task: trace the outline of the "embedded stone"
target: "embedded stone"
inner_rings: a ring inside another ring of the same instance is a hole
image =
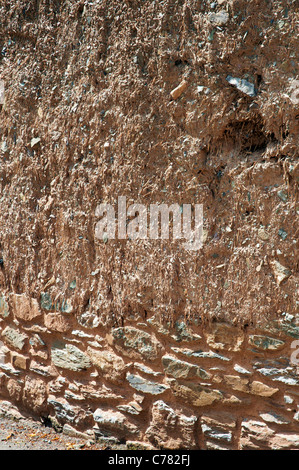
[[[180,378],[182,379],[199,377],[202,379],[207,379],[211,377],[211,374],[207,373],[204,369],[201,368],[196,365],[180,360],[172,356],[166,355],[162,357],[162,363],[166,374],[170,375],[176,378]]]
[[[85,354],[78,348],[70,344],[64,344],[66,343],[56,341],[52,344],[51,351],[51,355],[53,363],[58,367],[75,371],[79,371],[88,369],[92,364],[89,357]]]
[[[129,404],[125,405],[121,405],[117,406],[117,409],[120,411],[134,415],[139,415],[142,410],[142,407],[136,402],[130,402]]]
[[[225,356],[219,354],[212,351],[192,350],[191,350],[187,348],[182,348],[172,347],[171,349],[176,353],[188,356],[189,357],[197,358],[214,359],[218,359],[224,361],[230,361],[230,359]]]
[[[13,312],[16,317],[25,321],[31,321],[42,314],[39,308],[38,300],[31,298],[24,294],[11,294],[10,299],[11,297],[11,301]]]
[[[243,367],[242,367],[237,364],[234,365],[234,370],[239,373],[242,374],[246,375],[250,375],[253,373],[251,372]]]
[[[7,302],[6,301],[4,296],[0,296],[0,316],[4,317],[2,318],[6,318],[8,317],[10,312],[9,311],[9,307]]]
[[[258,335],[250,335],[248,340],[251,345],[256,347],[257,349],[266,350],[279,350],[283,348],[285,344],[285,342],[268,336]]]
[[[91,417],[92,413],[88,411],[86,411],[81,407],[76,405],[76,406],[71,405],[63,398],[57,398],[51,395],[50,394],[47,401],[48,405],[52,406],[55,411],[56,416],[58,420],[66,421],[75,425],[80,425],[87,421]]]
[[[124,354],[131,357],[143,358],[150,361],[158,358],[160,353],[161,348],[160,344],[154,336],[142,330],[137,329],[133,327],[120,327],[112,330],[112,334],[113,342],[114,346]]]
[[[23,401],[24,405],[35,412],[41,412],[46,409],[47,397],[47,388],[46,384],[43,380],[34,378],[27,375],[25,382],[23,393]]]
[[[134,367],[140,371],[146,374],[154,376],[160,376],[163,374],[160,372],[154,371],[154,370],[148,367],[141,363],[134,362]]]
[[[127,367],[123,359],[111,351],[105,350],[101,351],[88,347],[87,349],[87,353],[93,365],[97,367],[103,375],[103,377],[109,379],[113,382],[121,382],[125,378],[125,374]]]
[[[89,383],[87,384],[82,384],[80,387],[80,393],[84,396],[86,400],[95,401],[100,401],[104,403],[115,402],[119,403],[125,397],[116,393],[110,388],[105,385],[100,386],[94,383]]]
[[[237,417],[233,415],[230,413],[222,411],[223,410],[215,411],[212,410],[208,412],[210,413],[201,416],[201,423],[203,423],[211,427],[226,429],[235,429],[237,424]]]
[[[264,447],[269,447],[270,440],[275,433],[275,431],[268,426],[265,422],[252,419],[244,419],[241,425],[240,448],[242,450],[257,450]]]
[[[17,379],[9,378],[6,384],[6,388],[10,398],[12,399],[12,401],[18,402],[21,400],[22,396],[22,385],[20,382],[20,380],[15,380]]]
[[[8,344],[9,344],[14,348],[22,351],[28,339],[28,336],[20,331],[15,327],[13,327],[7,326],[2,332],[2,336]]]
[[[192,332],[187,326],[185,322],[181,320],[177,320],[179,321],[176,321],[174,327],[175,333],[171,336],[175,341],[180,342],[184,342],[199,341],[201,338],[201,336]]]
[[[264,422],[258,421],[254,419],[244,419],[241,425],[240,446],[240,450],[257,450],[261,449],[278,450],[294,450],[299,448],[299,434],[294,432],[289,432],[277,433]]]
[[[132,387],[141,392],[150,394],[155,395],[161,394],[162,393],[169,388],[169,386],[155,382],[150,381],[138,375],[130,374],[132,373],[127,373],[127,374],[126,378]]]
[[[122,434],[128,434],[126,433],[135,434],[140,434],[137,426],[131,423],[127,420],[126,416],[119,412],[116,412],[112,410],[104,410],[97,408],[93,415],[94,422],[95,421],[101,430],[101,428],[112,429]]]
[[[271,412],[260,413],[260,417],[265,421],[269,423],[282,424],[280,425],[285,424],[285,425],[290,424],[290,421],[283,417],[275,413],[270,411]]]
[[[232,326],[224,324],[218,323],[212,327],[212,331],[210,333],[206,333],[207,344],[208,343],[210,347],[216,349],[232,351],[239,351],[244,340],[244,333],[236,328]]]
[[[26,370],[28,368],[29,362],[29,357],[24,356],[16,353],[11,352],[11,362],[14,368]]]
[[[180,408],[173,408],[161,400],[159,400],[155,402],[154,401],[151,412],[151,422],[145,433],[146,438],[154,445],[160,448],[171,449],[177,449],[184,448],[191,449],[196,446],[195,435],[197,421],[197,417],[191,414],[186,415]]]
[[[183,92],[187,89],[188,83],[186,80],[183,80],[176,88],[171,91],[171,93],[170,93],[172,98],[175,99],[179,98]]]
[[[56,369],[50,365],[51,366],[48,366],[41,364],[34,360],[32,360],[30,364],[30,368],[29,369],[39,375],[47,377],[54,377],[58,375],[58,373]]]
[[[208,18],[209,22],[213,24],[218,26],[225,25],[229,20],[229,14],[224,10],[220,10],[219,12],[215,13],[214,12],[210,13],[209,12]]]
[[[274,276],[275,279],[278,285],[279,285],[291,275],[291,271],[284,266],[276,260],[270,262],[270,264],[272,268]]]
[[[5,417],[10,419],[20,421],[18,420],[25,419],[25,417],[19,412],[18,408],[8,401],[4,400],[0,402],[0,417]]]
[[[204,387],[198,384],[193,382],[189,382],[183,383],[179,382],[172,378],[169,382],[172,392],[175,396],[187,403],[190,403],[195,406],[205,406],[221,401],[224,397],[222,393],[218,390],[212,389],[207,388],[209,387]]]
[[[226,383],[232,387],[235,390],[260,396],[269,397],[275,394],[280,389],[270,387],[258,381],[254,381],[250,382],[248,378],[243,378],[238,376],[226,375],[224,377]]]
[[[53,309],[53,305],[51,297],[49,293],[47,292],[42,292],[40,298],[40,304],[42,309],[47,310],[51,310]]]
[[[77,430],[73,427],[66,423],[66,424],[63,425],[63,434],[67,435],[71,437],[88,440],[90,438],[89,434],[81,432]]]
[[[47,328],[52,331],[65,332],[69,331],[72,328],[73,324],[73,319],[68,316],[66,316],[57,312],[51,312],[53,313],[49,313],[44,316],[44,323]]]
[[[213,428],[205,424],[202,424],[201,426],[203,434],[208,437],[213,438],[213,439],[222,441],[231,442],[232,440],[232,432],[226,430],[221,428]]]

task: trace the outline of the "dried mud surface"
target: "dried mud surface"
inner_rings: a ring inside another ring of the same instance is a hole
[[[181,315],[205,319],[226,319],[244,324],[297,309],[298,257],[297,241],[298,219],[297,193],[298,173],[298,106],[291,101],[291,85],[298,75],[297,1],[224,1],[213,9],[209,3],[189,0],[176,2],[58,1],[2,2],[0,35],[1,55],[0,72],[6,88],[6,98],[0,114],[2,147],[1,170],[1,253],[3,264],[0,275],[2,289],[30,295],[38,299],[49,281],[51,294],[56,299],[71,298],[77,313],[92,309],[106,326],[139,316],[143,318],[159,311],[169,320]],[[116,204],[119,195],[126,196],[128,203],[204,203],[205,241],[203,250],[195,255],[183,249],[181,243],[146,240],[103,242],[94,238],[95,210],[100,201]],[[257,87],[257,95],[253,98],[233,87],[225,80],[228,75],[246,79]],[[286,284],[277,286],[269,263],[279,260],[292,273]],[[223,10],[228,13],[228,22],[219,26],[209,20],[209,13]],[[189,85],[176,101],[169,94],[184,78]],[[270,236],[266,242],[259,239],[258,230],[262,225]],[[68,286],[74,278],[78,281],[73,295]],[[279,190],[286,193],[287,203],[278,198]],[[286,240],[279,237],[280,228],[287,233]],[[32,148],[32,138],[41,140]]]

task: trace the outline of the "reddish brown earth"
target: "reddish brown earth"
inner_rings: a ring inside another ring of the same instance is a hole
[[[0,8],[0,77],[5,87],[5,99],[0,112],[0,261],[0,326],[5,362],[0,368],[0,397],[37,417],[45,417],[80,430],[94,429],[95,424],[105,436],[124,441],[137,441],[159,447],[299,448],[297,409],[299,386],[296,366],[290,359],[299,335],[298,317],[298,230],[299,132],[298,0],[268,1],[138,1],[2,0]],[[100,240],[95,237],[96,209],[99,203],[110,203],[117,209],[118,196],[126,196],[128,203],[204,204],[204,242],[201,251],[187,251],[180,240]],[[164,387],[144,391],[145,384],[135,386],[136,375]],[[229,76],[247,81],[245,92],[227,81]],[[193,355],[199,351],[223,355],[228,360]],[[281,417],[269,418],[269,412]]]

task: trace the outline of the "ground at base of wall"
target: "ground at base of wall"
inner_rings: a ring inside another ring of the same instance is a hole
[[[69,436],[63,433],[58,433],[52,428],[46,426],[40,422],[25,418],[17,421],[10,418],[6,418],[0,417],[0,451],[5,450],[44,450],[48,451],[53,450],[105,450],[114,449],[114,446],[109,446],[96,442],[92,439],[80,438]],[[126,446],[119,445],[118,449],[122,450],[126,449]]]

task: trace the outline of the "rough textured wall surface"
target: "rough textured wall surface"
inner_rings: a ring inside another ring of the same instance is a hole
[[[107,442],[139,442],[156,448],[257,449],[299,448],[299,381],[295,340],[299,340],[298,303],[298,141],[299,129],[298,0],[139,1],[3,0],[0,7],[0,77],[5,87],[5,98],[0,108],[0,330],[2,344],[0,366],[0,414],[8,414],[9,404],[58,428],[84,430]],[[126,196],[128,203],[204,204],[204,244],[200,251],[187,251],[179,240],[96,239],[96,208],[100,202],[116,205],[119,196]]]

